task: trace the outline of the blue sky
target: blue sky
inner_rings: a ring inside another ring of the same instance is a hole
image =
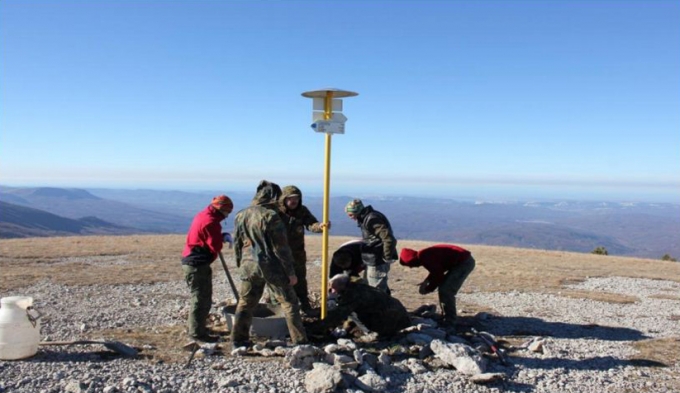
[[[323,193],[324,135],[311,131],[312,102],[300,93],[329,86],[359,92],[359,96],[345,99],[346,134],[332,136],[331,193],[430,195],[473,198],[552,198],[680,202],[680,1],[335,1],[6,1],[0,2],[0,184],[195,190],[252,190],[261,178],[301,186],[307,194]]]

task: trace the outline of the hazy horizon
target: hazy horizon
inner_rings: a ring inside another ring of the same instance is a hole
[[[535,185],[528,187],[516,186],[515,190],[496,186],[483,187],[470,185],[450,186],[451,191],[440,190],[416,189],[406,186],[377,187],[373,184],[362,187],[337,185],[331,183],[331,196],[345,196],[363,198],[376,197],[401,197],[437,198],[466,201],[496,201],[500,202],[557,201],[609,202],[616,203],[667,203],[680,205],[680,201],[674,189],[664,193],[635,190],[628,190],[624,193],[621,186],[613,187],[611,191],[603,188],[598,192],[594,192],[591,187],[586,190],[573,186],[547,186]],[[144,184],[114,185],[97,183],[21,182],[2,182],[0,186],[23,188],[35,188],[44,187],[89,189],[170,191],[198,193],[226,193],[230,192],[253,193],[260,179],[248,182],[228,183],[226,187],[211,185],[177,186]],[[284,183],[272,178],[265,178],[281,185],[294,184],[302,189],[304,196],[323,197],[323,184],[319,183],[312,186],[303,182]]]

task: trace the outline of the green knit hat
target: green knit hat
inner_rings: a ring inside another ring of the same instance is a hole
[[[361,200],[359,199],[355,199],[351,201],[345,206],[345,211],[346,213],[357,214],[361,212],[364,208],[364,206]]]

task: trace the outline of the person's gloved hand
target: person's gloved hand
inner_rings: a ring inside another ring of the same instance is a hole
[[[233,246],[233,240],[231,234],[227,232],[223,232],[222,235],[223,239],[223,243],[229,243],[229,248],[232,248]]]
[[[426,288],[429,286],[429,282],[430,281],[426,280],[419,284],[419,293],[423,295],[428,294],[426,293],[432,292]]]

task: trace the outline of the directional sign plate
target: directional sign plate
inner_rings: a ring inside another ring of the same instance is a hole
[[[345,126],[344,122],[339,122],[331,120],[331,121],[320,120],[314,122],[310,127],[315,131],[320,133],[335,134],[344,134]]]

